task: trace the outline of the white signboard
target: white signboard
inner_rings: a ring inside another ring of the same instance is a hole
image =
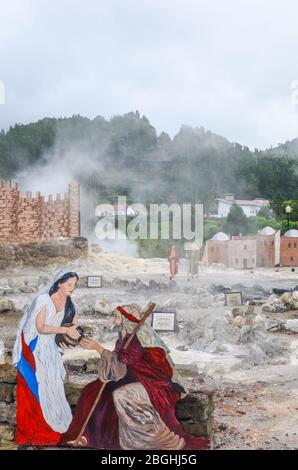
[[[152,317],[152,327],[154,330],[161,331],[175,331],[176,321],[176,312],[153,312]]]
[[[239,306],[243,305],[242,292],[227,292],[229,293],[225,293],[225,305],[228,306]]]
[[[88,288],[101,288],[102,286],[102,276],[98,275],[99,276],[88,276],[87,280],[87,284]]]

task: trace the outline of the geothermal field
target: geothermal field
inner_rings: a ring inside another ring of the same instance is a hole
[[[79,321],[82,325],[92,327],[93,335],[108,348],[112,349],[117,335],[109,329],[111,311],[118,305],[133,303],[145,308],[149,301],[156,302],[156,311],[177,312],[176,332],[161,333],[161,337],[170,350],[171,358],[183,380],[187,390],[196,389],[213,396],[212,435],[213,449],[297,449],[298,423],[294,416],[298,406],[298,285],[297,274],[289,268],[245,270],[234,271],[217,266],[208,269],[201,267],[197,278],[188,279],[186,260],[180,260],[178,274],[175,280],[170,280],[168,262],[164,259],[141,259],[115,253],[106,253],[92,245],[87,256],[61,264],[51,264],[45,267],[20,267],[0,271],[0,339],[2,343],[2,360],[9,358],[14,341],[16,329],[25,305],[29,303],[40,287],[49,281],[58,269],[69,267],[71,271],[76,271],[80,278],[73,296],[79,308]],[[77,348],[64,351],[64,359],[72,380],[87,381],[83,372],[86,359],[95,361],[96,353]],[[233,291],[242,291],[243,305],[225,306],[225,294]],[[102,275],[102,288],[87,288],[87,275]]]

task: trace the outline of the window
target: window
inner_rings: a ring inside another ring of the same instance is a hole
[[[297,248],[297,243],[295,241],[294,246],[294,248]]]
[[[294,261],[294,257],[291,257],[290,260],[292,263]]]
[[[255,258],[252,258],[252,262],[254,265],[255,261]]]
[[[268,242],[264,241],[264,246],[267,246],[267,243]]]
[[[272,240],[271,244],[273,247],[274,243],[274,240]]]
[[[288,248],[291,248],[292,244],[290,243],[288,243]]]
[[[237,265],[239,261],[237,257],[235,261],[236,261],[236,263]]]
[[[214,247],[211,247],[211,252],[214,252]]]
[[[245,243],[244,245],[244,250],[248,249],[247,248],[247,245]]]

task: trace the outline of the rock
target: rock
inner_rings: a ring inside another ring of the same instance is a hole
[[[47,276],[41,275],[38,279],[37,285],[38,283],[38,288],[42,288],[40,287],[45,286],[50,282],[50,280]]]
[[[14,311],[15,309],[14,305],[12,301],[13,300],[11,300],[7,298],[4,297],[0,298],[0,314],[6,312],[10,311]]]
[[[91,244],[90,247],[91,252],[95,253],[96,254],[102,253],[102,249],[99,244]]]
[[[15,427],[11,425],[7,424],[0,424],[0,438],[1,446],[6,444],[4,443],[6,442],[13,442],[15,439]]]
[[[89,358],[86,364],[86,373],[95,374],[99,373],[98,372],[99,362],[99,358]]]
[[[224,313],[224,316],[227,322],[230,323],[232,322],[234,317],[233,318],[232,312],[228,311]]]
[[[13,384],[8,383],[0,382],[0,402],[11,403],[15,402],[14,401],[15,389],[15,385]]]
[[[76,405],[78,401],[82,390],[84,386],[83,384],[74,383],[70,383],[70,382],[65,384],[65,390],[67,401],[69,402],[70,406],[72,406]]]
[[[211,306],[213,303],[213,297],[211,296],[206,296],[208,297],[200,298],[198,299],[196,303],[199,307],[203,308],[207,308]]]
[[[44,267],[45,265],[58,263],[62,261],[67,262],[71,260],[76,259],[82,256],[86,256],[88,252],[88,239],[81,237],[77,237],[71,239],[43,241],[20,244],[13,246],[9,244],[1,244],[0,253],[0,269],[24,266]]]
[[[82,359],[69,359],[64,362],[64,365],[68,372],[71,373],[82,373],[86,372],[86,360]]]
[[[243,291],[247,290],[247,287],[240,283],[239,283],[232,285],[231,290],[234,291]]]
[[[249,325],[244,324],[244,325],[241,326],[239,334],[239,339],[237,340],[241,343],[245,343],[244,344],[248,342],[250,337],[251,329]]]
[[[293,302],[293,298],[291,293],[285,292],[287,293],[282,294],[280,298],[280,301],[285,305],[291,305]]]
[[[79,310],[79,314],[81,314],[87,316],[91,315],[95,315],[96,311],[95,307],[96,301],[96,296],[93,294],[89,293],[82,296],[78,299]]]
[[[245,324],[245,320],[242,316],[239,316],[235,317],[233,321],[233,325],[239,327],[239,328],[243,326]]]
[[[228,287],[222,285],[218,285],[212,284],[209,289],[209,290],[212,294],[223,293],[223,294],[228,292],[232,290]],[[204,289],[203,289],[204,291],[206,290]]]
[[[119,279],[115,278],[117,279],[112,279],[111,283],[111,287],[115,288],[120,287],[118,288],[123,288],[127,289],[131,287],[133,284],[134,283],[130,283],[130,281],[126,279]]]
[[[213,394],[197,391],[192,391],[176,404],[176,416],[183,425],[185,431],[193,434],[197,436],[206,436],[210,435],[212,424],[211,416],[214,410],[213,398]]]
[[[179,345],[176,349],[179,351],[188,351],[189,348],[185,345]]]
[[[255,319],[255,323],[261,323],[265,324],[264,318],[260,315],[258,315],[260,314],[256,315]]]
[[[292,292],[292,297],[294,302],[298,302],[298,291],[296,290]]]
[[[276,313],[283,312],[287,310],[287,306],[280,301],[280,299],[275,299],[275,300],[265,303],[262,307],[262,312],[269,312]]]
[[[252,333],[254,337],[254,342],[251,343],[251,346],[255,345],[257,348],[257,346],[267,355],[275,355],[281,353],[283,345],[281,340],[280,342],[274,335],[272,335],[263,328],[261,324],[257,324],[252,327]]]
[[[11,384],[15,384],[17,379],[17,368],[12,366],[8,361],[4,364],[1,364],[0,367],[0,382],[10,383]]]
[[[298,333],[298,319],[290,319],[285,322],[285,329],[292,332],[297,333]]]
[[[233,317],[235,317],[239,316],[244,317],[245,315],[245,309],[240,307],[235,307],[232,309],[232,313]]]
[[[269,331],[273,332],[276,331],[280,331],[284,329],[285,329],[284,322],[279,321],[275,320],[270,320],[265,323],[266,330]]]
[[[95,310],[96,313],[102,315],[106,316],[110,316],[111,315],[113,310],[110,303],[107,299],[103,298],[96,301]]]
[[[248,301],[249,305],[252,306],[261,306],[267,303],[265,299],[261,298],[253,298],[249,300]]]
[[[254,284],[252,288],[253,292],[256,293],[264,295],[268,295],[268,291],[265,290],[267,289],[265,289],[259,284]]]
[[[159,290],[159,283],[156,281],[151,279],[150,281],[149,279],[149,288],[152,290]]]
[[[218,340],[214,340],[212,343],[207,345],[205,349],[204,347],[204,351],[210,353],[210,354],[221,353],[227,351],[227,350],[226,346],[219,341]]]
[[[273,288],[272,290],[274,294],[277,294],[275,295],[280,296],[284,294],[285,293],[291,292],[291,289],[287,289]]]
[[[245,313],[246,316],[249,316],[254,314],[254,305],[248,305],[248,307]]]
[[[162,312],[163,311],[167,312],[168,311],[176,311],[178,307],[179,309],[179,303],[174,299],[172,298],[168,298],[170,299],[166,299],[163,303],[157,303],[156,308],[155,310],[158,311]]]
[[[148,290],[149,286],[144,283],[143,281],[138,278],[137,278],[135,282],[132,287],[133,290]]]
[[[80,276],[76,284],[76,288],[80,289],[81,288],[87,288],[88,286],[88,280],[87,276]]]
[[[36,289],[34,287],[30,287],[25,285],[19,288],[19,290],[20,292],[25,293],[27,294],[36,292]]]
[[[17,404],[13,403],[0,402],[0,423],[7,423],[13,425],[15,425],[16,415],[16,405]]]

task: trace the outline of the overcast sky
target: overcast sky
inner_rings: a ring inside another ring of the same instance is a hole
[[[164,130],[172,136],[179,131],[181,124],[204,127],[250,147],[264,148],[295,137],[298,133],[298,106],[291,85],[296,79],[298,91],[298,26],[298,4],[295,0],[52,0],[0,0],[0,79],[5,85],[5,104],[0,104],[0,129],[18,123],[28,123],[47,116],[68,116],[78,113],[92,118],[99,115],[109,118],[114,115],[137,110],[146,115],[159,132]]]

